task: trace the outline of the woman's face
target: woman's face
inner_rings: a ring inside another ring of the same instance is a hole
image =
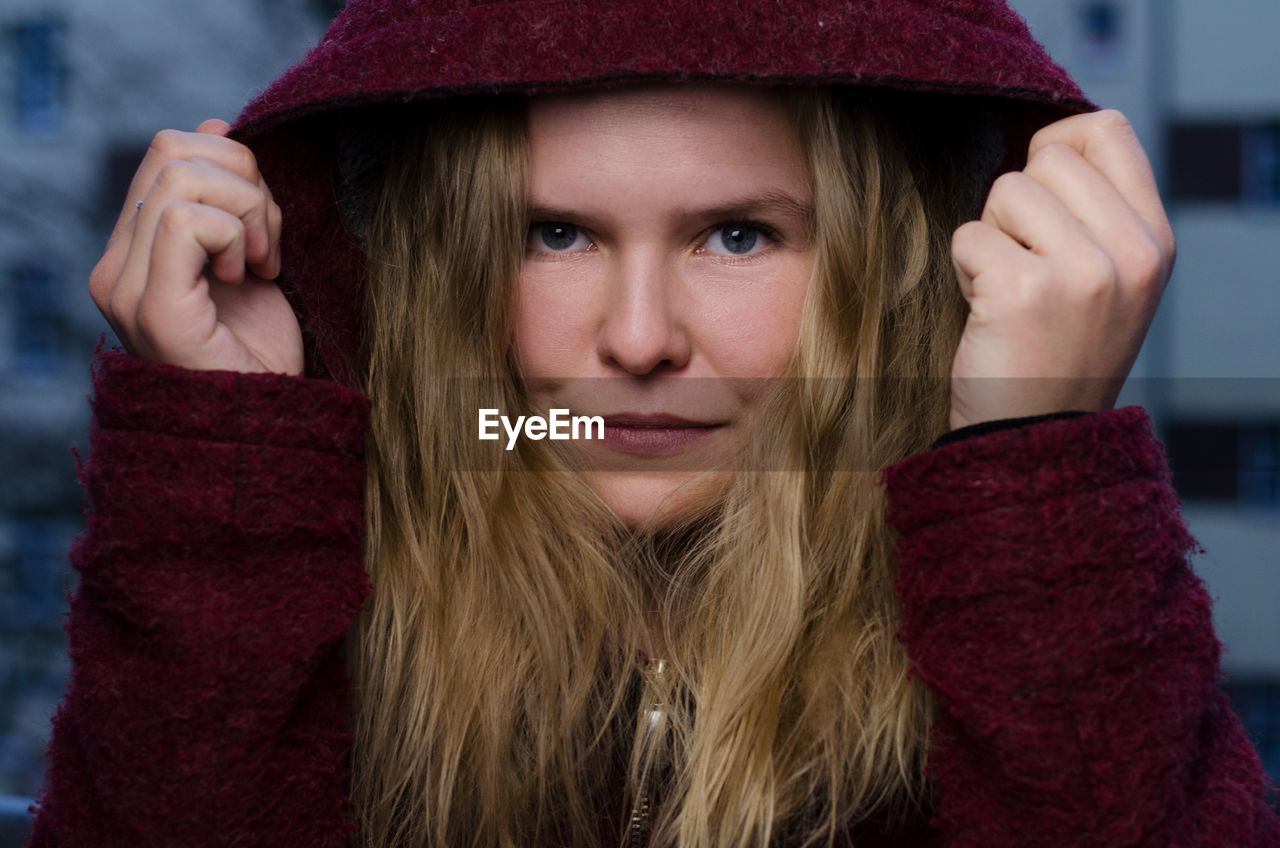
[[[668,524],[722,492],[731,472],[704,474],[731,461],[748,437],[752,405],[766,378],[782,374],[792,357],[813,262],[811,239],[812,197],[805,161],[792,123],[777,91],[742,86],[672,86],[536,97],[529,112],[531,225],[517,293],[514,356],[536,407],[605,418],[605,439],[565,442],[586,465],[588,484],[631,527],[650,518]]]

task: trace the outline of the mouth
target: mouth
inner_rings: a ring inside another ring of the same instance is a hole
[[[725,425],[721,423],[698,422],[667,414],[620,413],[616,415],[604,416],[604,443],[619,452],[635,455],[662,456],[676,454],[694,447],[709,438]]]

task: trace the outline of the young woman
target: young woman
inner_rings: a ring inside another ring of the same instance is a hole
[[[234,131],[220,120],[156,136],[90,288],[127,350],[99,359],[92,457],[83,474],[94,508],[74,556],[82,578],[70,617],[74,679],[58,717],[34,844],[241,845],[1272,845],[1280,835],[1257,760],[1217,689],[1218,649],[1162,454],[1141,409],[1111,409],[1171,270],[1174,246],[1146,159],[1122,116],[1090,107],[1001,3],[607,4],[354,2],[315,51],[249,108]],[[555,409],[602,421],[601,439],[547,439]]]

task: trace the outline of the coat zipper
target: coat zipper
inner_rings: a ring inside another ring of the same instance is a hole
[[[647,788],[639,797],[631,815],[630,826],[630,848],[644,848],[647,844],[647,835],[648,819],[650,808],[650,795]]]
[[[648,841],[649,821],[652,809],[655,776],[651,774],[643,777],[643,785],[639,789],[636,802],[632,810],[629,826],[629,848],[646,848]],[[643,750],[654,744],[654,738],[664,718],[664,707],[662,701],[654,701],[641,717],[646,723],[640,743]],[[651,677],[660,677],[665,669],[665,661],[661,659],[650,660],[645,673]]]

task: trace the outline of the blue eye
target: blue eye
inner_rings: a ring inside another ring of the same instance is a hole
[[[749,252],[755,245],[757,241],[757,232],[751,229],[740,227],[723,228],[719,233],[722,242],[732,253],[741,254]]]
[[[533,224],[530,229],[530,248],[537,250],[545,250],[555,252],[562,252],[574,249],[580,249],[590,244],[579,244],[579,240],[586,241],[575,225],[557,222]]]
[[[762,234],[760,230],[755,227],[744,224],[733,224],[720,227],[707,238],[707,248],[709,252],[721,255],[734,255],[739,256],[749,254],[756,248]]]

